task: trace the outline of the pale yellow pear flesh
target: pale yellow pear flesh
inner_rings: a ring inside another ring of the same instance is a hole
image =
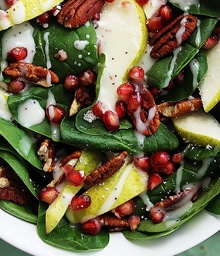
[[[207,59],[208,69],[206,74],[204,78],[201,82],[199,86],[200,93],[203,106],[204,110],[208,113],[220,100],[220,67],[219,63],[220,55],[220,41],[214,48],[210,49],[208,53],[207,54]]]
[[[1,30],[7,29],[8,28],[14,25],[24,23],[22,22],[30,20],[51,9],[55,6],[62,2],[64,0],[19,0],[15,2],[16,3],[6,11],[1,10],[0,29]]]
[[[110,110],[114,111],[117,99],[117,95],[116,91],[118,86],[124,82],[127,78],[128,72],[131,67],[138,64],[144,54],[147,43],[147,37],[146,18],[142,7],[134,0],[116,0],[112,3],[105,3],[105,4],[101,12],[100,19],[97,23],[97,27],[96,32],[100,41],[100,53],[105,54],[106,60],[100,83],[100,89],[97,101],[101,101],[103,104],[103,110]]]
[[[176,130],[183,139],[194,144],[196,144],[202,146],[210,146],[214,147],[216,146],[220,146],[220,125],[216,119],[208,113],[207,113],[203,111],[195,111],[176,118],[172,119],[174,126]]]
[[[85,194],[90,196],[91,200],[91,204],[88,208],[78,211],[73,211],[69,207],[65,215],[72,224],[84,222],[90,219],[105,213],[111,210],[132,198],[147,190],[147,177],[146,173],[140,171],[135,168],[133,164],[128,164],[124,166],[112,176],[102,183],[94,186],[85,192]]]

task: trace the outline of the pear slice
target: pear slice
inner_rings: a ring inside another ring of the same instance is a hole
[[[115,104],[117,100],[117,87],[127,79],[127,75],[130,68],[135,65],[138,64],[145,51],[147,43],[147,39],[146,18],[142,7],[134,0],[116,0],[112,3],[105,3],[100,15],[100,19],[97,23],[97,27],[96,32],[100,41],[100,53],[104,54],[106,58],[105,67],[100,82],[100,89],[97,101],[103,102],[102,103],[103,110],[115,110]]]
[[[219,63],[220,53],[220,41],[214,48],[210,49],[208,53],[207,54],[207,59],[208,69],[206,75],[199,85],[199,87],[201,98],[205,112],[209,112],[220,100],[220,67]]]
[[[67,209],[72,198],[82,187],[82,186],[75,187],[65,180],[61,186],[61,190],[58,196],[49,206],[46,212],[46,232],[47,234],[51,232],[57,225],[61,219],[64,215]],[[101,153],[99,153],[93,150],[94,151],[88,150],[84,150],[75,166],[75,169],[80,170],[84,170],[86,174],[88,174],[92,171],[99,165],[101,158]]]
[[[203,146],[220,146],[220,125],[216,119],[208,113],[207,113],[203,111],[195,111],[176,118],[172,119],[174,126],[179,134],[184,140]]]
[[[85,194],[90,196],[91,200],[91,204],[88,208],[78,211],[74,211],[68,208],[66,215],[71,224],[79,223],[83,222],[107,212],[113,209],[119,205],[138,195],[146,190],[147,186],[147,174],[136,169],[132,163],[125,165],[117,172],[103,183],[94,186],[85,192]]]
[[[18,0],[7,10],[5,11],[1,10],[0,29],[1,30],[7,29],[8,28],[14,25],[19,24],[32,19],[51,9],[55,6],[63,1],[64,0]]]

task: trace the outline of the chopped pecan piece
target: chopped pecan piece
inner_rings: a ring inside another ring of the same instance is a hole
[[[202,102],[200,98],[191,98],[193,99],[182,100],[176,103],[163,102],[157,106],[159,113],[160,113],[164,116],[169,117],[177,117],[187,113],[195,111],[202,107]]]
[[[151,50],[150,54],[152,58],[161,58],[169,54],[187,40],[197,26],[197,20],[196,16],[189,14],[187,15],[181,15],[179,16],[160,30],[156,33],[154,35],[149,42],[149,44],[154,47]]]
[[[15,62],[17,63],[12,63],[4,69],[4,73],[9,76],[13,79],[21,77],[25,78],[28,81],[45,87],[49,87],[54,83],[58,83],[59,79],[57,75],[52,71],[46,68],[40,66],[36,66],[33,64],[22,62]]]
[[[29,197],[27,193],[27,191],[22,190],[14,186],[10,186],[5,188],[0,188],[0,199],[10,201],[12,201],[17,204],[23,205],[27,203],[29,199]]]
[[[87,21],[92,20],[95,14],[99,13],[105,2],[104,0],[68,0],[62,7],[60,12],[58,13],[57,18],[58,22],[68,28],[76,28],[85,24]]]
[[[145,88],[144,88],[141,93],[142,101],[140,108],[140,109],[134,112],[129,112],[128,110],[128,115],[131,119],[137,131],[146,136],[154,134],[158,129],[160,124],[159,115],[155,101],[153,96],[149,90]]]
[[[6,188],[10,186],[10,184],[9,180],[5,177],[0,177],[0,188]]]
[[[87,186],[92,186],[96,184],[98,184],[104,181],[108,178],[110,177],[122,167],[128,154],[126,153],[128,152],[124,151],[118,154],[108,161],[103,165],[92,171],[86,178],[84,182]]]
[[[97,217],[100,222],[101,222],[102,226],[106,226],[106,227],[110,228],[110,231],[120,231],[124,229],[129,227],[129,221],[126,219],[120,219],[116,217],[109,214],[105,214]]]

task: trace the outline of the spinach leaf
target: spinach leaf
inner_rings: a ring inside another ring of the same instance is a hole
[[[147,73],[147,83],[152,86],[156,87],[160,89],[167,87],[169,81],[176,77],[177,74],[188,64],[189,64],[199,51],[199,50],[206,40],[209,37],[217,22],[216,18],[199,17],[200,21],[199,25],[190,37],[188,41],[180,47],[178,52],[174,55],[170,55],[159,60],[155,62],[155,63]],[[202,33],[199,32],[202,31]],[[199,36],[199,41],[198,39]]]
[[[184,156],[188,158],[189,159],[193,160],[197,160],[197,161],[212,157],[214,157],[220,152],[220,148],[216,147],[212,148],[206,148],[197,146],[190,144],[188,144],[184,151]]]
[[[204,15],[212,17],[217,17],[217,19],[220,15],[220,2],[217,0],[213,0],[209,2],[210,1],[204,0],[200,0],[198,4],[190,4],[192,3],[187,4],[187,3],[183,1],[173,0],[169,0],[169,2],[176,6],[184,11],[186,11],[189,13],[193,14]]]
[[[16,204],[13,202],[4,200],[0,200],[0,208],[9,213],[9,214],[14,216],[27,222],[29,222],[35,224],[37,223],[37,215],[33,213],[33,211],[32,206],[26,205],[20,205]]]
[[[13,123],[4,119],[0,118],[0,134],[13,148],[16,152],[30,163],[35,167],[39,169],[41,169],[41,163],[36,153],[37,151],[37,146],[34,141],[33,138],[26,133],[25,130],[20,128]],[[1,142],[1,147],[6,146],[5,142],[3,139]],[[12,151],[11,148],[10,151]]]
[[[220,195],[217,195],[211,202],[211,204],[210,202],[206,208],[206,210],[214,214],[219,215],[220,215]]]
[[[37,226],[37,231],[40,238],[45,242],[53,246],[58,247],[62,249],[73,251],[81,251],[90,250],[101,249],[107,246],[109,242],[109,233],[103,229],[98,235],[93,235],[83,234],[79,226],[71,226],[69,222],[64,218],[60,221],[58,225],[51,233],[47,234],[45,232],[45,213],[48,206],[40,202],[38,217]]]

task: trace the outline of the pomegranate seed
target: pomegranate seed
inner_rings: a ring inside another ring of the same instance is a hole
[[[13,48],[10,52],[7,53],[7,59],[11,62],[17,62],[23,60],[27,55],[27,48],[23,47],[17,47]]]
[[[149,87],[149,89],[151,93],[154,97],[158,97],[160,95],[161,91],[161,90],[155,87]]]
[[[68,57],[67,52],[62,49],[60,50],[58,50],[58,52],[54,54],[54,57],[58,59],[60,61],[65,61]]]
[[[121,218],[124,216],[125,216],[129,215],[133,213],[135,209],[135,204],[133,200],[130,200],[118,206],[114,209],[112,211],[115,215],[117,217],[120,219]]]
[[[50,121],[51,122],[55,124],[60,124],[62,120],[65,116],[65,111],[62,107],[52,104],[50,105],[46,108],[46,114],[48,118]]]
[[[73,197],[70,204],[70,208],[74,211],[77,211],[85,209],[89,207],[91,203],[91,200],[89,196],[87,195],[77,195]]]
[[[154,169],[154,167],[162,167],[167,164],[170,160],[170,156],[167,152],[163,151],[159,151],[155,153],[150,156],[150,163]]]
[[[83,86],[87,86],[95,83],[96,79],[96,75],[93,71],[89,70],[86,71],[78,76],[79,84]]]
[[[116,110],[117,114],[118,114],[119,118],[122,118],[126,115],[127,111],[127,106],[125,102],[121,100],[120,100],[116,102],[116,108],[115,106]]]
[[[163,172],[165,175],[169,175],[173,173],[175,169],[174,164],[172,162],[168,162],[167,164],[160,168],[162,169],[160,169],[162,173]]]
[[[131,215],[130,217],[129,215],[128,222],[130,226],[130,228],[132,231],[136,230],[138,226],[139,226],[141,221],[140,216],[136,215]]]
[[[66,76],[66,77],[63,84],[65,89],[69,91],[71,91],[75,90],[78,86],[78,78],[74,75],[70,75]]]
[[[15,2],[15,0],[5,0],[6,5],[9,7],[11,7]]]
[[[165,216],[165,213],[159,209],[155,209],[154,207],[152,208],[151,208],[150,212],[151,218],[154,223],[159,223],[163,221]]]
[[[37,23],[39,23],[42,27],[47,28],[50,22],[51,18],[51,13],[48,11],[40,15],[36,18]]]
[[[177,153],[173,155],[171,160],[173,163],[180,164],[182,161],[184,157],[184,154],[182,153]]]
[[[91,109],[94,115],[99,118],[102,119],[103,117],[102,103],[101,102],[97,102]]]
[[[135,167],[136,167],[142,170],[142,171],[149,172],[150,168],[151,168],[149,158],[148,156],[144,156],[142,157],[135,157],[134,159],[134,163]]]
[[[163,180],[160,175],[156,173],[153,173],[149,175],[148,179],[148,183],[147,188],[150,190],[152,190],[156,187],[161,184]]]
[[[129,97],[135,90],[135,86],[133,84],[129,83],[125,83],[121,84],[117,89],[117,91],[118,97],[119,99],[124,101],[127,102]]]
[[[142,99],[141,98],[140,94],[136,93],[132,93],[134,94],[131,94],[128,100],[127,107],[129,112],[135,112],[137,109],[141,104]]]
[[[76,170],[74,169],[72,165],[68,164],[67,163],[64,167],[65,176],[68,182],[69,182],[74,186],[78,186],[82,185],[85,179],[86,178],[85,173],[84,171]]]
[[[128,77],[129,75],[129,77],[133,82],[140,83],[144,81],[144,76],[145,76],[143,68],[139,66],[136,66],[132,67],[129,71]]]
[[[168,5],[162,5],[159,10],[159,15],[162,19],[164,22],[169,23],[167,22],[171,21],[173,15],[172,10],[172,8]]]
[[[161,17],[157,16],[155,17],[149,18],[148,20],[147,27],[149,32],[154,33],[155,33],[162,28],[164,24],[163,25],[163,21]]]
[[[210,49],[212,48],[218,43],[219,39],[219,35],[215,33],[212,33],[211,35],[206,41],[203,45],[202,48],[206,49]]]
[[[174,79],[174,83],[177,84],[182,84],[184,80],[185,77],[183,69],[182,71],[180,71]],[[168,89],[172,89],[172,85],[171,88],[169,84],[169,86],[170,88]]]
[[[136,0],[137,3],[142,6],[148,3],[149,0]]]
[[[39,194],[39,200],[42,201],[47,202],[45,203],[51,204],[57,197],[59,193],[57,189],[54,187],[48,187],[41,189],[41,190]]]
[[[103,121],[107,129],[112,132],[117,131],[119,129],[120,123],[118,114],[113,112],[114,111],[108,110],[104,112],[103,117]]]
[[[16,94],[20,93],[25,87],[25,82],[17,79],[15,79],[11,81],[10,82],[7,86],[8,90],[13,93]]]
[[[96,218],[94,218],[82,223],[81,226],[82,232],[87,233],[93,235],[95,235],[99,233],[101,229],[102,225],[100,221]]]

